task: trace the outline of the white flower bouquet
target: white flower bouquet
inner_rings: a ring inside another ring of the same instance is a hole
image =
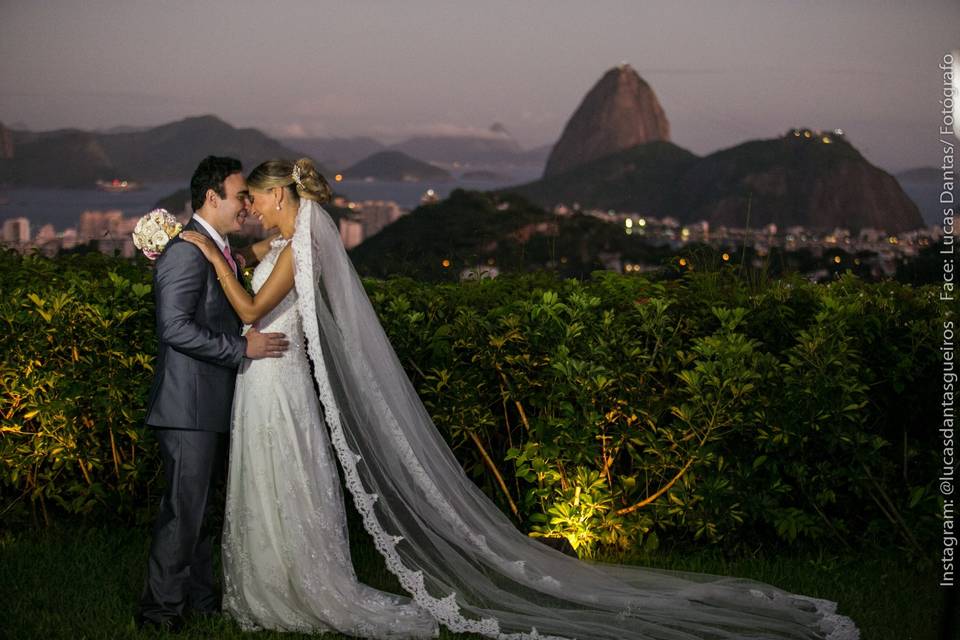
[[[181,233],[182,226],[173,215],[163,208],[153,210],[146,214],[138,221],[132,234],[134,245],[143,252],[148,259],[155,260],[162,252],[168,241]]]

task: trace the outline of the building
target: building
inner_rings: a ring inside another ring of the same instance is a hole
[[[64,249],[71,249],[77,246],[79,243],[77,230],[73,227],[65,229],[61,237],[61,247]]]
[[[344,246],[348,250],[360,244],[364,240],[363,232],[363,225],[361,221],[344,217],[339,220],[339,228],[342,242]]]
[[[381,200],[366,200],[358,203],[354,211],[362,222],[363,228],[363,240],[379,233],[385,227],[400,218],[405,213],[396,202]]]
[[[78,233],[78,242],[82,244],[95,240],[117,240],[121,238],[124,232],[123,225],[124,219],[122,211],[118,210],[100,211],[88,211],[83,212],[80,217]]]
[[[31,239],[31,232],[29,219],[25,217],[19,217],[6,220],[3,225],[2,238],[5,243],[15,245],[24,245],[29,243]]]

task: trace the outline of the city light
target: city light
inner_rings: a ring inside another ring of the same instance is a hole
[[[841,257],[838,255],[834,257],[834,262],[838,264],[841,262]]]
[[[343,178],[342,174],[338,174],[340,173],[336,174],[334,178],[336,182],[340,182],[344,179]]]
[[[682,267],[687,265],[687,262],[685,258],[680,258],[679,261],[679,265]]]
[[[726,252],[722,254],[722,260],[725,261],[729,261],[730,259],[730,255]]]
[[[441,263],[444,269],[445,268],[449,268],[451,263],[449,259],[443,259]]]

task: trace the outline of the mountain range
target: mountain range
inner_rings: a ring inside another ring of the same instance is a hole
[[[870,227],[894,233],[926,226],[915,203],[904,192],[897,180],[865,159],[841,133],[794,129],[779,138],[748,141],[701,158],[670,142],[667,118],[652,90],[629,65],[621,65],[603,74],[571,117],[551,154],[541,180],[498,191],[519,194],[542,206],[578,203],[581,207],[635,212],[658,217],[671,216],[684,223],[704,220],[714,225],[754,228],[772,223],[784,228],[797,225],[820,229],[843,227],[854,230]]]
[[[248,170],[267,158],[292,158],[299,154],[255,129],[233,127],[213,115],[190,118],[143,130],[123,130],[106,133],[67,129],[39,133],[4,129],[0,132],[0,139],[9,139],[9,149],[0,154],[0,184],[39,187],[90,187],[98,180],[123,179],[141,181],[173,181],[189,179],[200,159],[208,155],[224,155],[238,158]]]
[[[915,203],[908,197],[894,177],[869,163],[847,140],[836,135],[826,144],[822,135],[814,139],[789,132],[781,138],[749,141],[701,158],[670,142],[651,142],[605,156],[568,171],[500,191],[519,194],[544,207],[577,203],[581,208],[613,209],[658,217],[671,216],[684,223],[705,220],[715,226],[758,227],[773,223],[784,229],[795,224],[817,229],[843,227],[854,230],[870,227],[894,233],[926,226]]]
[[[90,187],[97,179],[186,180],[201,157],[210,154],[238,156],[248,169],[265,158],[309,156],[335,170],[385,180],[442,179],[455,169],[472,171],[544,164],[542,179],[498,191],[516,193],[545,208],[561,203],[671,217],[687,223],[703,219],[715,225],[756,227],[772,223],[785,228],[794,225],[830,229],[839,226],[854,230],[871,227],[897,232],[925,226],[921,214],[893,176],[872,165],[841,132],[794,129],[777,138],[753,140],[701,157],[672,143],[669,120],[653,89],[630,65],[623,64],[604,72],[574,111],[555,145],[525,151],[503,125],[495,124],[487,130],[468,134],[415,136],[389,147],[372,138],[287,138],[281,143],[254,129],[235,128],[214,116],[195,117],[148,129],[123,127],[97,132],[70,129],[38,133],[0,127],[0,184],[49,187]]]
[[[373,154],[387,149],[386,145],[370,137],[359,136],[357,137],[289,137],[279,138],[282,144],[327,166],[334,170],[342,170]]]
[[[377,152],[346,169],[342,173],[345,179],[370,179],[392,181],[415,181],[432,180],[443,181],[452,179],[451,174],[441,168],[419,160],[399,151],[393,150]]]
[[[501,123],[495,123],[486,131],[435,135],[415,135],[391,145],[386,145],[370,137],[357,137],[349,138],[325,137],[281,138],[283,144],[301,151],[336,170],[341,171],[376,152],[385,151],[398,151],[416,159],[449,169],[464,167],[491,169],[518,167],[543,166],[553,145],[547,145],[525,150]]]

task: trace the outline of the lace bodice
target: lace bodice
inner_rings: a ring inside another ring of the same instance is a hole
[[[302,329],[296,305],[296,291],[292,288],[276,307],[263,316],[255,325],[262,332],[283,332],[292,340],[296,337],[302,345]],[[266,282],[272,272],[280,253],[291,243],[289,239],[277,238],[271,242],[271,248],[254,270],[251,283],[255,293],[259,291]]]

